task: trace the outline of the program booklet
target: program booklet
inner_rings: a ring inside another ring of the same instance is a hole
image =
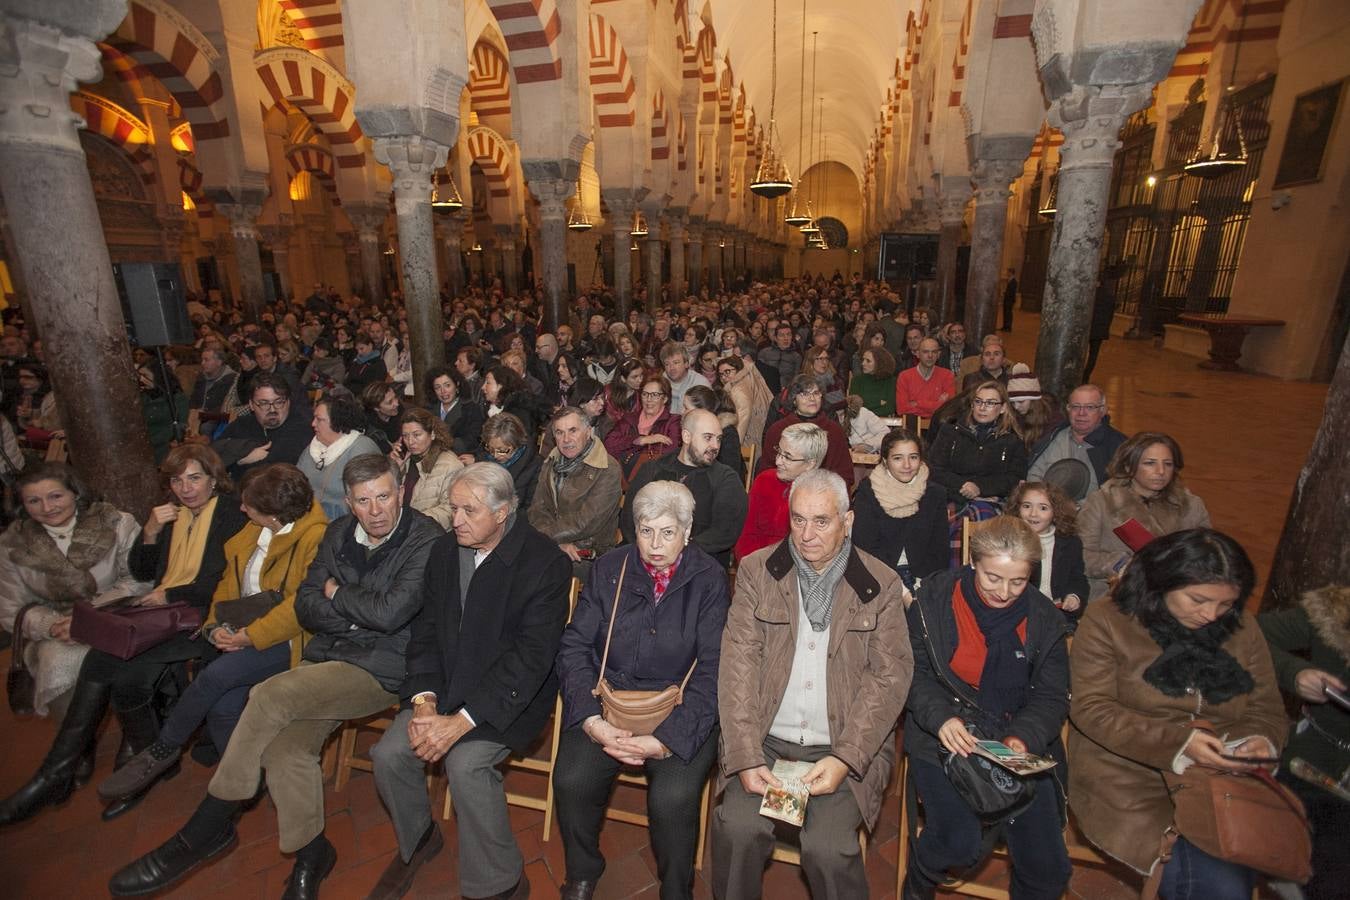
[[[1019,776],[1026,776],[1041,773],[1057,765],[1055,760],[1028,753],[1019,753],[1000,741],[978,740],[975,754],[990,760]]]
[[[780,788],[769,787],[763,796],[759,812],[764,816],[782,821],[799,827],[803,825],[810,792],[802,780],[813,766],[812,762],[778,759],[771,771],[781,784]]]

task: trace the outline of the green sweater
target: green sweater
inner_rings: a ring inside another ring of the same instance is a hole
[[[895,417],[896,375],[883,378],[865,374],[856,374],[849,383],[848,394],[860,396],[865,407],[880,417]]]

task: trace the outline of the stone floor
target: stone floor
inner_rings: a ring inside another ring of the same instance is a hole
[[[1126,433],[1146,427],[1171,432],[1186,450],[1185,480],[1208,504],[1216,526],[1240,538],[1264,575],[1268,569],[1294,483],[1321,414],[1326,386],[1281,382],[1258,376],[1209,372],[1196,367],[1196,360],[1140,343],[1113,339],[1104,346],[1096,378],[1108,391],[1114,422]],[[35,900],[49,897],[67,900],[106,896],[106,879],[116,868],[160,843],[181,825],[203,794],[210,772],[187,761],[180,776],[156,789],[140,807],[110,825],[98,820],[100,806],[92,787],[79,791],[66,805],[6,831],[0,843],[0,896]],[[328,834],[339,851],[338,868],[324,886],[324,898],[364,897],[395,850],[394,837],[369,775],[356,772],[342,793],[327,787]],[[277,851],[275,816],[267,800],[240,820],[241,843],[233,852],[200,870],[167,897],[276,898],[292,865]],[[646,831],[634,826],[609,822],[601,838],[610,865],[598,889],[601,899],[658,897]],[[38,765],[54,731],[47,721],[18,722],[0,707],[0,796],[18,787]],[[536,899],[556,897],[564,874],[562,848],[556,833],[542,841],[542,813],[513,809],[513,818]],[[868,851],[867,870],[873,898],[894,898],[899,801],[893,786]],[[453,822],[446,822],[447,850],[421,873],[411,896],[445,898],[458,896]],[[1137,889],[1115,872],[1079,865],[1069,896],[1107,900],[1136,896]],[[777,862],[766,872],[764,896],[770,900],[792,900],[809,896],[798,868]],[[1032,357],[1036,319],[1023,313],[1008,345],[1013,359]],[[114,726],[101,739],[96,781],[109,772],[117,739]],[[518,790],[540,792],[541,777],[513,772],[507,783]],[[983,875],[985,881],[1007,884],[1002,864],[994,861]],[[641,794],[625,787],[615,802],[640,809]],[[696,896],[708,897],[705,868],[696,884]]]

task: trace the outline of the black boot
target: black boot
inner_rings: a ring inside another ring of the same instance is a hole
[[[151,702],[148,700],[136,707],[115,710],[122,726],[123,744],[131,750],[128,761],[152,745],[158,736],[159,726],[158,717]],[[181,767],[176,758],[172,764],[158,773],[154,779],[143,785],[137,790],[114,800],[105,809],[101,815],[102,821],[110,821],[138,806],[152,787],[160,781],[169,779],[177,775]]]
[[[95,760],[96,742],[92,742],[77,762],[74,774],[74,788],[78,789],[86,785],[91,778],[95,768]]]
[[[111,691],[111,685],[79,679],[76,684],[69,706],[49,752],[33,778],[15,793],[0,803],[0,826],[27,820],[45,806],[59,804],[65,801],[74,789],[76,773],[82,759],[95,740],[97,729],[107,709]]]

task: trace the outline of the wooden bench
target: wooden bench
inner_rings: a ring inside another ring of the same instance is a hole
[[[1284,320],[1265,318],[1221,315],[1198,313],[1186,313],[1177,317],[1181,322],[1204,329],[1210,337],[1209,359],[1198,363],[1201,368],[1223,371],[1241,371],[1239,361],[1245,339],[1252,328],[1265,327],[1279,327],[1285,324]]]

